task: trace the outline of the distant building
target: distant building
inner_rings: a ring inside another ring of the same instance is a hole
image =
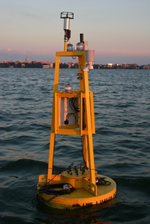
[[[52,62],[50,62],[50,68],[53,68],[54,63]]]
[[[25,62],[27,63],[31,62],[29,60],[29,57],[26,57]]]
[[[44,64],[43,63],[42,68],[50,68],[50,65],[48,64]]]
[[[18,64],[23,62],[20,60],[16,61],[15,60],[15,64]]]
[[[114,63],[107,63],[107,67],[112,68],[113,64]]]
[[[129,65],[127,63],[123,63],[125,64],[122,64],[122,68],[129,68]]]
[[[24,62],[23,64],[22,62],[21,67],[24,68],[25,66]]]
[[[146,65],[145,66],[144,64],[143,69],[150,69],[150,64]]]
[[[45,62],[43,63],[42,64],[42,68],[53,68],[53,62]]]

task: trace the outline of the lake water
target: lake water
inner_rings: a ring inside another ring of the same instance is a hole
[[[74,211],[61,211],[44,207],[36,203],[35,199],[37,182],[39,174],[47,174],[49,139],[51,123],[52,93],[53,95],[53,69],[14,69],[0,68],[0,224],[11,224],[44,223],[49,224],[72,223],[84,223],[117,224],[121,223],[136,224],[150,224],[150,70],[90,70],[89,77],[90,91],[94,92],[96,132],[93,136],[94,144],[95,165],[98,173],[111,177],[117,182],[117,194],[116,198],[103,204]],[[82,161],[81,142],[77,137],[63,136],[56,135],[56,139],[54,167],[54,172],[59,173],[68,167],[71,162],[79,163]],[[77,90],[78,82],[76,78],[77,69],[60,69],[60,90],[63,90],[65,84],[71,83],[74,90]]]

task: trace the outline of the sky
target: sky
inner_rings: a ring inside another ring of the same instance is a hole
[[[103,64],[110,63],[130,63],[128,64],[136,63],[140,65],[146,64],[150,64],[150,0],[0,0],[0,61],[9,60],[20,60],[25,61],[26,56],[31,61],[55,61],[55,51],[63,51],[64,43],[63,19],[60,19],[60,12],[74,12],[74,19],[70,21],[71,37],[69,41],[75,47],[80,38],[80,33],[84,33],[84,40],[88,41],[89,49],[95,50],[95,63]]]

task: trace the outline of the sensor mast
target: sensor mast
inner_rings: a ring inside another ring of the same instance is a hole
[[[71,36],[70,23],[70,19],[74,19],[74,13],[70,12],[61,12],[60,17],[60,18],[64,19],[64,26],[63,28],[65,33],[64,36],[64,51],[67,51],[67,43]]]

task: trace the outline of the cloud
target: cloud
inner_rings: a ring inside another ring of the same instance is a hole
[[[43,17],[39,16],[33,14],[27,13],[23,13],[24,16],[35,19],[41,19]]]
[[[122,55],[126,56],[124,55],[129,56],[127,55],[136,56],[150,56],[150,50],[144,49],[146,50],[134,49],[100,49],[95,51],[99,54],[109,55],[107,54],[112,55]]]
[[[34,55],[32,56],[36,55],[49,56],[51,54],[55,55],[55,53],[52,49],[46,48],[48,49],[41,49],[43,48],[36,50],[38,49],[34,50],[25,49],[27,50],[25,50],[21,49],[23,50],[16,49],[12,49],[8,47],[4,49],[0,49],[0,53],[2,54],[3,53],[10,55],[14,54],[23,55],[28,55],[28,56],[32,55],[30,56]]]
[[[14,61],[20,60],[24,61],[26,57],[29,57],[30,61],[34,60],[41,61],[39,60],[48,61],[54,61],[54,55],[49,53],[50,54],[46,54],[38,52],[33,52],[28,50],[24,51],[15,50],[8,48],[0,50],[0,61],[5,61],[5,60],[9,61],[13,60]]]
[[[0,50],[1,53],[9,53],[13,51],[13,50],[8,47],[8,48]]]
[[[15,50],[8,47],[8,48],[0,50],[0,53],[4,53],[9,55],[14,54],[20,54],[18,55],[27,54],[32,54],[32,52],[31,51],[27,51]]]
[[[8,49],[7,47],[6,52],[11,52],[12,51],[9,47]]]

